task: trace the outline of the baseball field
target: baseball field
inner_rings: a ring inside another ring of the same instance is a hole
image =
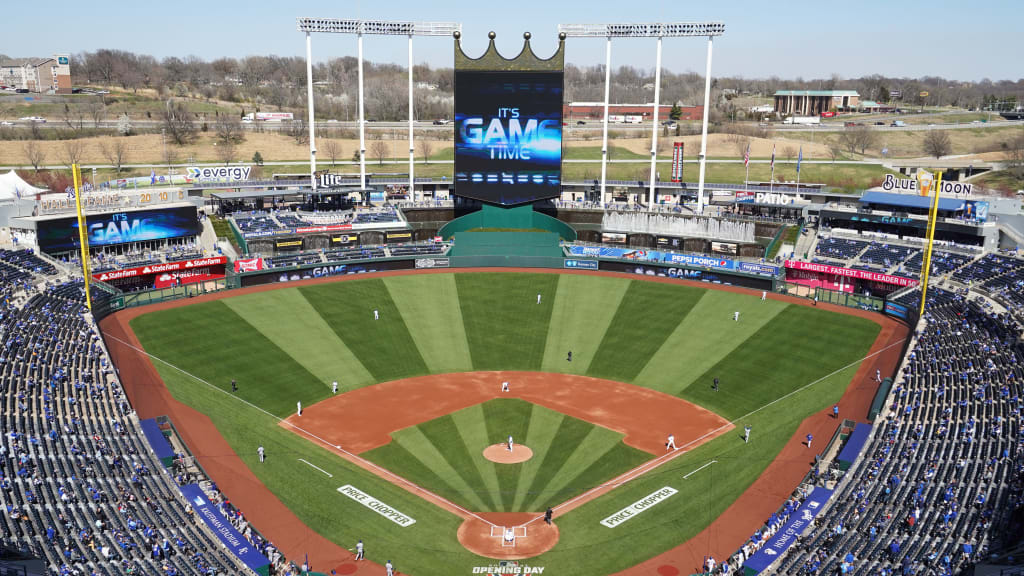
[[[213,296],[190,304],[130,311],[130,326],[163,383],[138,383],[135,393],[160,394],[164,384],[174,399],[206,417],[226,442],[221,449],[192,448],[228,495],[239,482],[265,485],[268,510],[277,498],[302,524],[299,530],[256,519],[260,510],[244,510],[256,526],[293,555],[305,546],[317,571],[356,572],[346,552],[361,538],[373,563],[394,562],[400,573],[466,574],[495,562],[467,550],[459,529],[468,523],[522,524],[555,507],[555,533],[534,521],[515,544],[529,552],[531,536],[541,552],[525,562],[555,574],[608,574],[624,570],[665,552],[698,535],[738,499],[784,450],[789,454],[804,421],[842,399],[880,333],[880,321],[752,292],[608,274],[447,272],[354,277]],[[511,436],[534,452],[527,462],[505,465],[482,457],[482,450]],[[674,492],[625,521],[608,518],[666,487]],[[244,481],[219,481],[215,469],[245,466]],[[133,340],[127,331],[112,340],[107,342],[125,377],[117,342]],[[663,441],[673,433],[681,450],[667,453]],[[257,445],[266,447],[267,462],[258,462]],[[750,443],[743,442],[743,426],[752,426]],[[500,393],[501,381],[511,381],[510,393]],[[325,542],[341,554],[323,551]]]

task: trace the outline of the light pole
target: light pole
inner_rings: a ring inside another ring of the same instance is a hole
[[[656,100],[659,96],[661,39],[665,37],[708,37],[708,54],[703,125],[702,135],[701,178],[698,193],[698,213],[702,208],[704,161],[703,157],[706,147],[710,85],[711,41],[714,36],[721,36],[726,28],[723,22],[676,22],[678,23],[566,24],[560,24],[557,29],[568,37],[593,38],[603,38],[607,39],[606,54],[606,67],[602,159],[601,191],[603,201],[606,184],[607,166],[607,138],[610,74],[611,38],[631,38],[652,37],[658,39],[658,51],[656,55]],[[657,100],[655,108],[652,142],[650,199],[653,204],[655,184],[654,179],[655,175],[657,124]]]

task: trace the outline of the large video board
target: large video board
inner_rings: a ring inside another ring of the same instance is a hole
[[[455,194],[501,205],[516,205],[559,195],[561,180],[563,73],[550,71],[457,71],[455,93],[456,120],[455,125]]]
[[[89,246],[107,246],[135,242],[193,236],[201,235],[202,229],[197,217],[197,209],[193,206],[187,206],[155,210],[144,210],[86,215]],[[57,253],[77,250],[79,245],[78,223],[75,217],[39,221],[37,225],[37,238],[41,251],[48,253]]]

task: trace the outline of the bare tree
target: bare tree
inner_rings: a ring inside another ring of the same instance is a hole
[[[217,139],[221,143],[238,143],[244,141],[244,135],[240,119],[233,115],[225,114],[221,114],[217,119],[215,123],[215,131]]]
[[[84,125],[84,115],[77,106],[73,109],[69,106],[66,103],[63,110],[61,113],[61,118],[66,125],[73,131],[77,131],[82,129]]]
[[[787,160],[787,162],[791,162],[793,158],[797,155],[797,150],[793,146],[789,145],[784,148],[783,153]]]
[[[83,151],[83,147],[81,141],[74,139],[64,141],[61,149],[62,153],[62,160],[69,169],[73,165],[81,163],[80,162]]]
[[[370,155],[377,160],[379,165],[383,165],[384,159],[388,156],[389,150],[388,144],[381,139],[375,139],[370,146]]]
[[[100,123],[103,121],[106,111],[106,106],[101,99],[97,99],[88,103],[86,106],[88,113],[94,124],[94,128],[99,128]]]
[[[218,159],[226,165],[231,163],[234,159],[236,155],[236,146],[233,142],[227,141],[229,142],[223,142],[215,143],[216,153]]]
[[[751,142],[750,138],[740,135],[730,135],[729,139],[733,144],[735,151],[738,156],[744,157],[749,146],[750,146]]]
[[[925,136],[923,140],[923,149],[926,154],[933,157],[938,158],[951,154],[952,148],[951,139],[946,131],[930,130]]]
[[[23,145],[23,152],[28,163],[32,165],[35,172],[38,173],[45,160],[45,152],[35,140],[26,140]]]
[[[833,163],[838,159],[841,154],[842,149],[839,143],[835,141],[830,140],[828,143],[828,149],[830,157]]]
[[[838,140],[840,145],[851,153],[855,153],[859,151],[862,154],[877,142],[877,133],[866,126],[859,126],[845,129],[840,135]]]
[[[335,140],[327,139],[323,139],[322,149],[330,159],[332,167],[336,162],[338,157],[342,156],[343,153],[341,145]]]
[[[309,135],[306,123],[303,117],[300,115],[290,122],[286,131],[287,134],[294,139],[295,143],[300,145],[309,143]]]
[[[191,114],[184,103],[179,101],[168,100],[162,112],[163,127],[167,134],[179,146],[192,142],[196,135],[196,127]]]
[[[1003,145],[1007,148],[1007,167],[1012,174],[1019,178],[1024,178],[1024,132],[1020,132]]]
[[[117,174],[120,175],[123,165],[127,160],[129,147],[126,140],[122,138],[118,138],[110,142],[103,140],[100,143],[100,150],[105,159],[115,168]]]
[[[423,158],[424,163],[428,163],[433,151],[433,143],[429,140],[424,138],[419,140],[417,144],[420,154]]]

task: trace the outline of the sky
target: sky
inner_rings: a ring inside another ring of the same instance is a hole
[[[34,2],[10,2],[4,9],[5,25],[0,39],[0,53],[15,57],[40,56],[114,48],[161,57],[195,55],[205,59],[273,54],[305,56],[304,35],[297,31],[295,17],[361,18],[401,21],[437,21],[462,23],[464,51],[475,57],[486,49],[488,31],[496,31],[499,51],[510,57],[521,50],[523,32],[532,32],[534,52],[545,58],[557,48],[557,24],[713,21],[725,22],[726,33],[714,41],[712,76],[803,78],[856,77],[873,74],[902,77],[938,76],[961,81],[1016,79],[1024,77],[1020,29],[1024,8],[1023,0],[952,1],[946,0],[859,0],[852,2],[745,0],[656,0],[649,2],[598,0],[319,0],[288,2],[277,0],[170,1],[100,0],[85,8],[81,2],[50,0],[42,16]],[[663,67],[674,72],[705,71],[707,39],[672,38],[663,40]],[[639,68],[654,69],[655,39],[622,39],[612,42],[612,66],[631,65]],[[364,37],[364,58],[374,61],[405,63],[408,55],[405,38]],[[440,67],[452,66],[452,38],[415,38],[414,61]],[[312,46],[314,61],[356,54],[356,40],[353,36],[314,34]],[[604,63],[604,39],[568,39],[566,61],[580,66]]]

